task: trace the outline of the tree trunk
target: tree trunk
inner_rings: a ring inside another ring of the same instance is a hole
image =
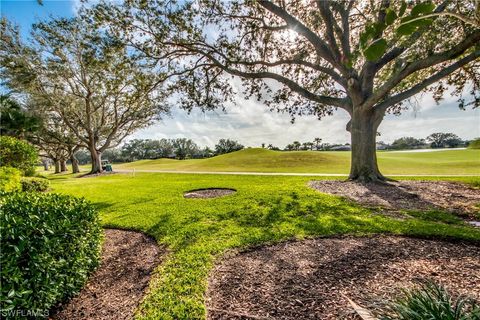
[[[90,173],[92,174],[97,173],[101,173],[103,172],[101,162],[101,152],[99,152],[94,148],[90,148],[91,160],[92,168]]]
[[[79,162],[77,158],[76,158],[74,154],[72,154],[70,158],[71,163],[72,167],[72,173],[79,173],[80,171],[79,166]]]
[[[66,161],[67,160],[63,159],[60,161],[61,171],[61,172],[65,172],[68,171],[66,163]]]
[[[60,161],[56,159],[54,160],[55,170],[55,174],[62,172],[60,170]]]
[[[364,111],[357,107],[352,114],[352,118],[349,124],[351,135],[351,168],[349,178],[351,180],[362,182],[372,182],[385,181],[386,179],[380,172],[377,165],[376,148],[376,141],[377,129],[383,118],[384,113],[376,112],[370,110]]]
[[[44,167],[44,170],[47,171],[49,170],[49,163],[47,159],[43,159],[45,160],[42,160],[42,163]]]

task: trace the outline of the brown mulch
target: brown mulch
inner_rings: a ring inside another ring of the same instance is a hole
[[[220,197],[232,194],[236,192],[236,190],[224,188],[211,188],[207,189],[203,189],[193,190],[185,193],[184,196],[186,198],[213,198]]]
[[[364,184],[347,181],[322,180],[324,181],[310,181],[310,186],[321,192],[343,196],[367,206],[379,206],[389,210],[418,210],[439,209],[448,211],[464,217],[475,218],[475,215],[480,213],[480,208],[476,205],[480,204],[480,190],[472,188],[464,184],[442,181],[417,181],[407,180],[385,184],[370,183]]]
[[[466,294],[480,300],[480,246],[475,244],[455,243],[387,236],[377,236],[370,238],[336,238],[286,242],[273,246],[263,247],[225,259],[215,267],[210,276],[207,300],[208,319],[280,319],[284,320],[317,319],[359,319],[353,312],[345,296],[362,306],[374,311],[384,304],[386,300],[393,299],[401,294],[401,288],[413,287],[420,282],[432,280],[443,284],[453,295]]]
[[[150,276],[155,267],[159,264],[166,253],[165,249],[159,247],[154,240],[139,232],[110,229],[105,229],[105,241],[103,245],[101,265],[90,278],[79,294],[52,312],[51,319],[85,320],[132,319],[136,308],[143,297],[149,281]]]

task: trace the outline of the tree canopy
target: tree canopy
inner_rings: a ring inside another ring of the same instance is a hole
[[[87,17],[80,17],[71,19],[61,19],[38,23],[34,27],[31,40],[28,44],[22,43],[17,29],[2,18],[2,43],[0,48],[2,73],[8,87],[34,98],[42,112],[54,114],[75,136],[79,144],[89,149],[92,159],[92,173],[101,171],[101,153],[110,147],[116,146],[127,136],[159,119],[162,114],[168,112],[168,108],[163,102],[162,92],[158,90],[163,80],[163,74],[156,72],[140,58],[130,53],[126,45],[113,35],[100,27]]]
[[[229,139],[220,139],[216,145],[215,146],[215,151],[216,155],[224,154],[236,151],[241,150],[245,147],[236,141]]]
[[[320,117],[331,114],[337,109],[343,109],[352,117],[346,128],[352,136],[352,164],[350,178],[368,181],[385,179],[378,170],[375,152],[375,142],[377,130],[386,112],[400,112],[410,105],[405,101],[419,93],[430,91],[438,102],[448,89],[458,96],[460,107],[478,106],[480,102],[480,75],[478,71],[480,52],[480,31],[478,26],[452,16],[456,14],[473,21],[478,19],[478,4],[474,1],[348,1],[227,1],[205,0],[194,2],[151,1],[131,0],[118,6],[102,3],[93,10],[94,15],[123,37],[140,54],[153,61],[170,75],[171,85],[169,89],[179,95],[181,105],[189,111],[194,105],[205,109],[222,107],[235,96],[231,76],[243,79],[244,94],[262,101],[273,110],[287,112],[292,116],[313,115]],[[465,87],[469,89],[469,96],[463,96]]]

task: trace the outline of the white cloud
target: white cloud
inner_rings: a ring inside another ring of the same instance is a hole
[[[282,147],[295,140],[302,141],[310,141],[317,136],[330,143],[344,143],[350,141],[350,136],[345,128],[350,116],[342,110],[337,111],[333,116],[326,117],[319,121],[314,117],[297,118],[296,122],[291,124],[289,115],[270,112],[266,106],[255,100],[246,100],[238,96],[236,105],[227,106],[227,114],[220,111],[203,113],[197,110],[189,114],[182,110],[177,109],[173,111],[172,118],[166,118],[161,122],[138,132],[130,138],[171,138],[186,137],[194,140],[201,145],[207,145],[211,147],[221,138],[232,138],[247,146],[259,146],[263,143],[271,143],[277,146]],[[381,133],[379,140],[390,142],[399,137],[408,136],[423,138],[434,132],[453,132],[465,139],[471,139],[480,136],[480,110],[459,110],[453,98],[446,99],[440,105],[436,105],[431,97],[425,96],[419,99],[419,107],[415,110],[410,110],[399,116],[387,115],[379,129]]]

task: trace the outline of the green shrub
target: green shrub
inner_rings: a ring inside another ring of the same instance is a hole
[[[468,144],[468,148],[471,149],[480,149],[480,138],[477,138],[473,140]]]
[[[0,308],[3,316],[19,310],[48,310],[55,304],[76,293],[85,283],[89,274],[98,266],[102,233],[97,212],[86,200],[66,195],[16,192],[4,195],[0,201],[0,257],[1,271]]]
[[[16,168],[22,171],[24,175],[29,176],[35,174],[35,168],[38,158],[38,153],[34,146],[25,141],[13,137],[7,136],[0,136],[0,162],[1,166],[7,166]]]
[[[10,167],[0,167],[0,192],[7,192],[20,191],[22,186],[21,185],[21,173],[18,169]]]
[[[30,177],[22,177],[21,180],[22,191],[27,192],[43,192],[49,189],[49,182],[47,179]]]
[[[427,319],[434,320],[480,320],[480,306],[476,304],[474,300],[463,297],[454,300],[447,290],[443,286],[433,283],[427,283],[419,288],[404,292],[404,297],[403,297],[391,305],[389,314],[380,318],[383,320],[423,320]]]

